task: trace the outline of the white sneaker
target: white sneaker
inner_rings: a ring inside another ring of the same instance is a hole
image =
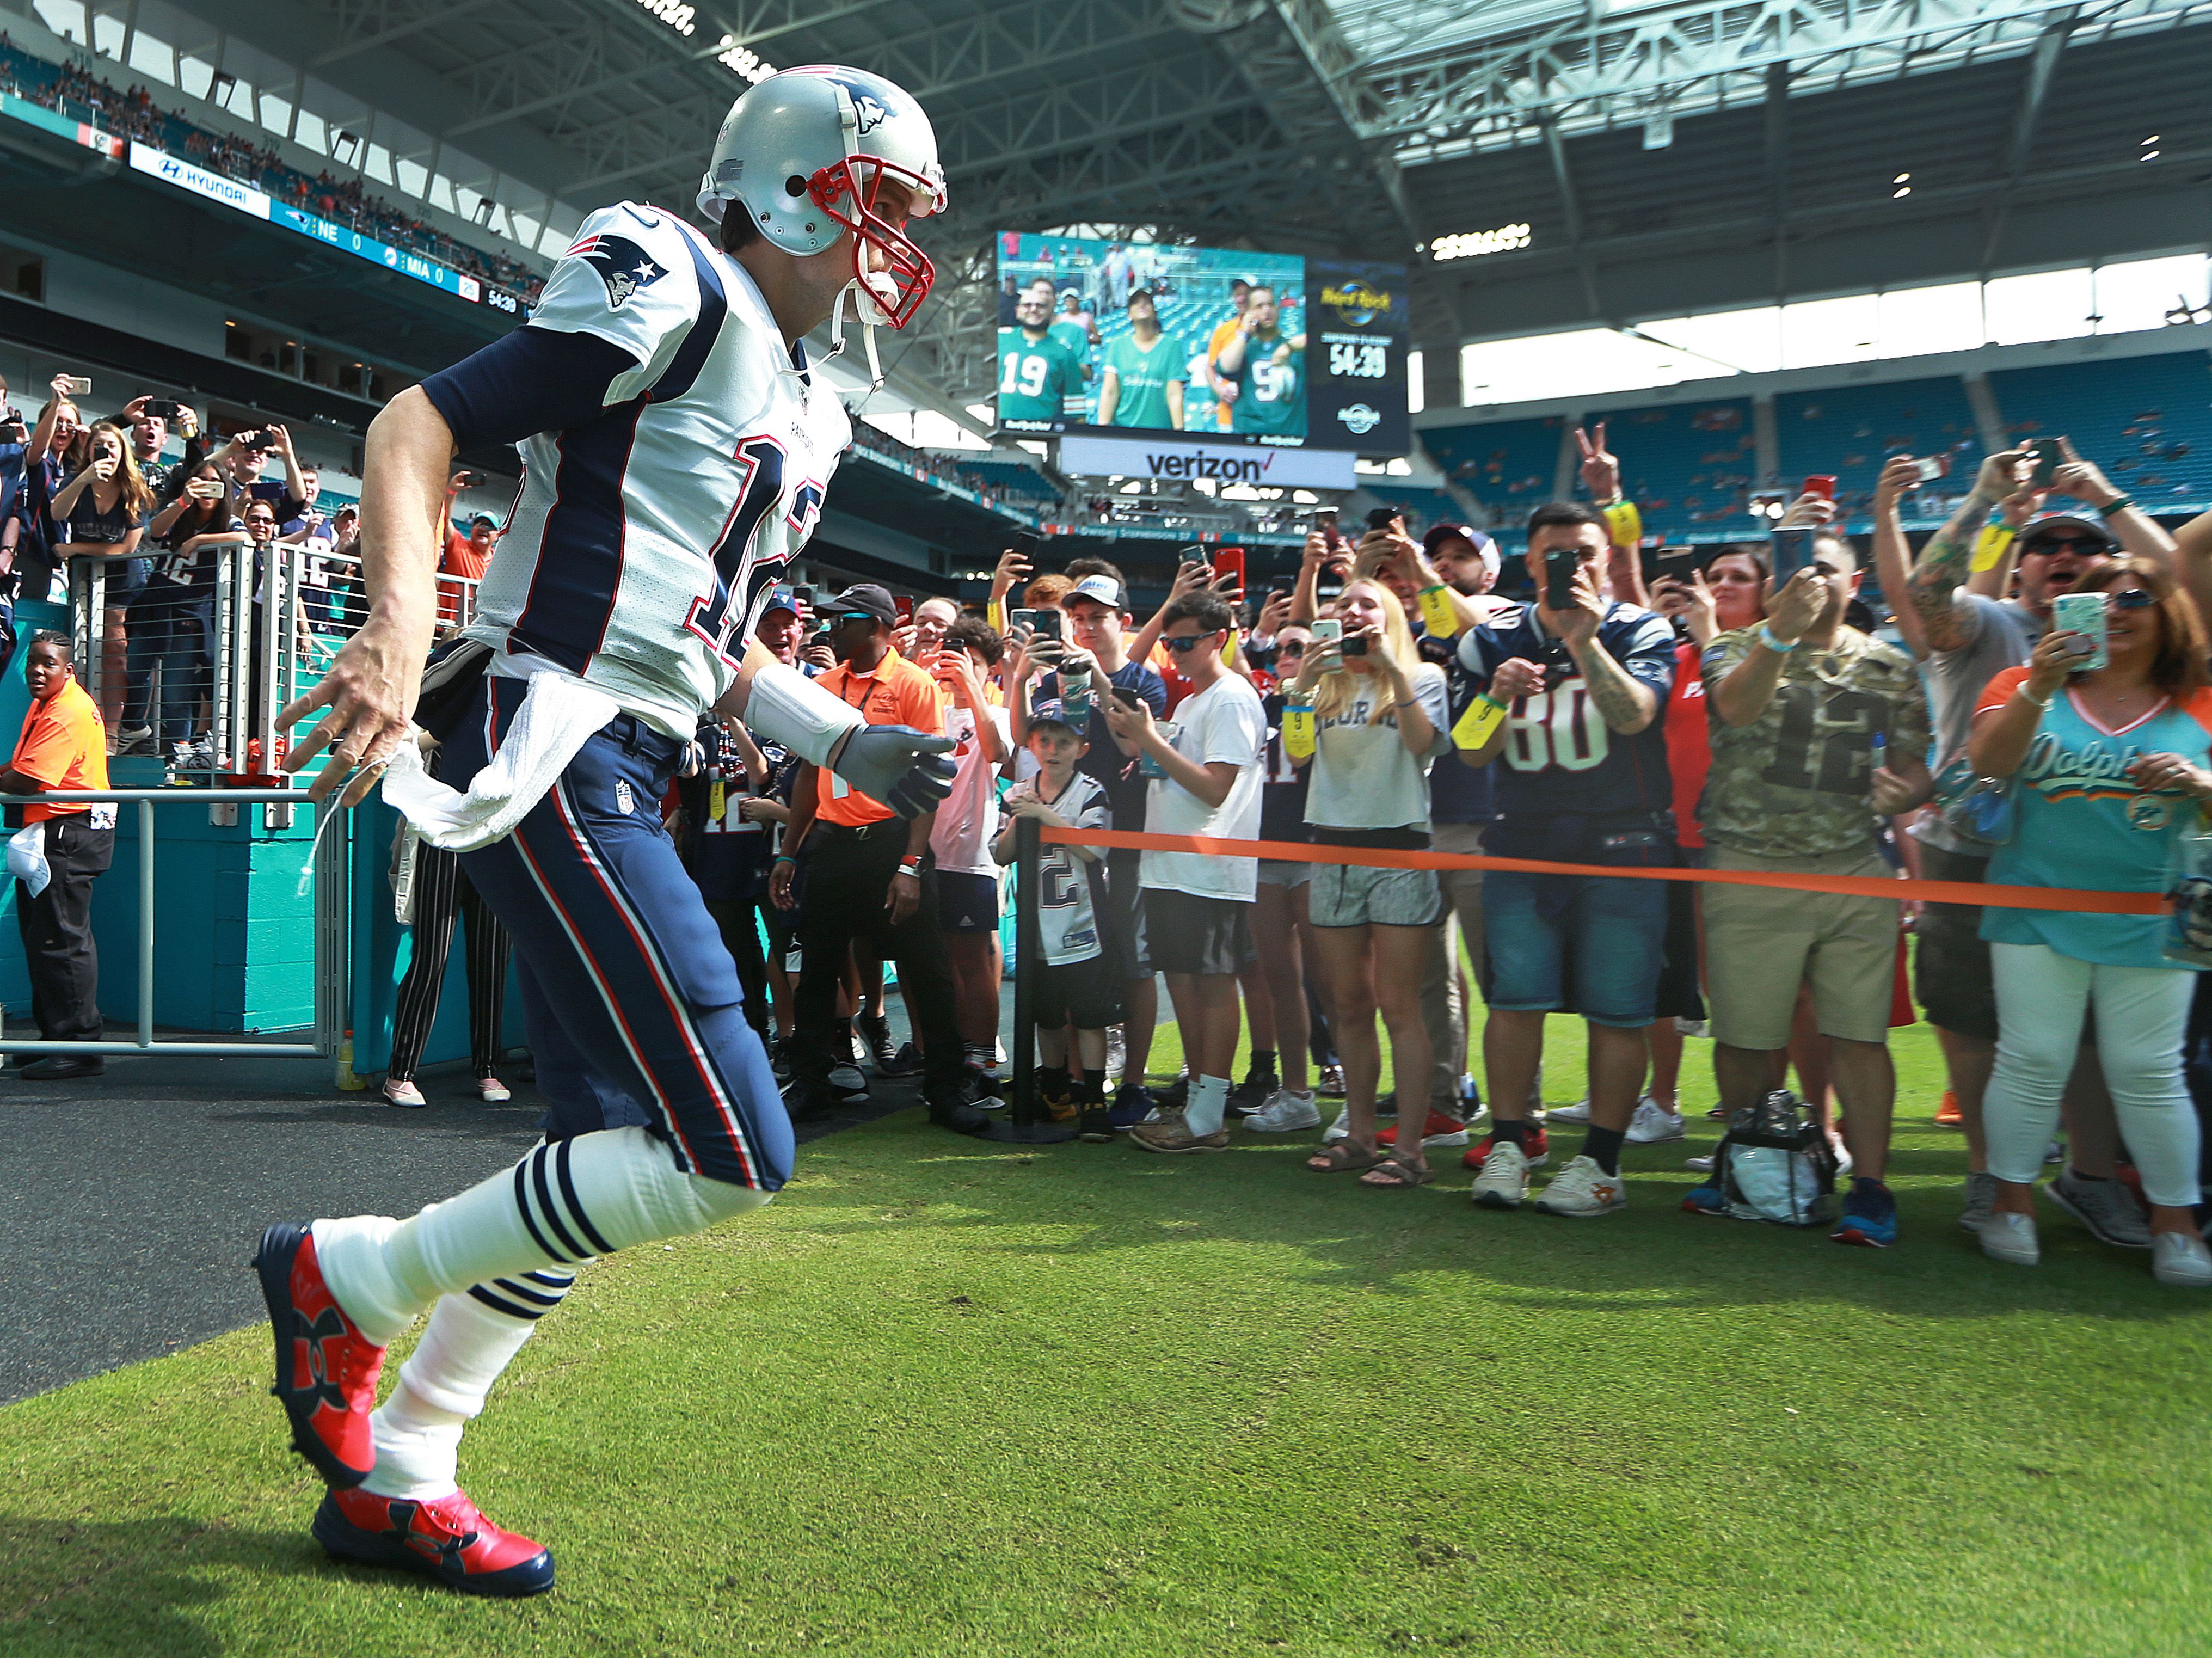
[[[1578,1155],[1548,1184],[1534,1204],[1540,1212],[1576,1217],[1594,1217],[1626,1208],[1626,1183],[1620,1175],[1607,1175],[1588,1155]]]
[[[1703,1037],[1709,1035],[1709,1021],[1702,1019],[1693,1020],[1677,1016],[1673,1021],[1677,1035],[1686,1037]]]
[[[1680,1140],[1686,1138],[1686,1125],[1681,1114],[1661,1103],[1647,1094],[1638,1103],[1624,1137],[1628,1143],[1650,1144]]]
[[[848,1063],[834,1066],[830,1072],[828,1080],[832,1089],[847,1096],[866,1096],[869,1091],[869,1084],[856,1064]]]
[[[1548,1108],[1548,1117],[1550,1121],[1567,1123],[1588,1123],[1590,1114],[1590,1100],[1586,1096],[1571,1104]]]
[[[481,1099],[486,1103],[502,1103],[511,1102],[512,1091],[495,1077],[488,1077],[478,1079],[478,1088]]]
[[[1528,1159],[1518,1143],[1507,1141],[1494,1144],[1472,1187],[1470,1196],[1475,1206],[1491,1209],[1509,1210],[1519,1207],[1528,1192]]]
[[[1106,1071],[1109,1091],[1120,1082],[1126,1071],[1126,1048],[1123,1028],[1120,1024],[1109,1028],[1106,1061]]]
[[[1322,1118],[1311,1090],[1299,1091],[1280,1089],[1270,1095],[1259,1109],[1246,1115],[1243,1120],[1245,1127],[1262,1133],[1285,1133],[1310,1129],[1321,1126]]]
[[[2212,1253],[2199,1236],[2189,1233],[2160,1232],[2153,1236],[2153,1275],[2158,1283],[2178,1287],[2212,1287]]]
[[[1688,1170],[1703,1174],[1711,1174],[1716,1166],[1717,1157],[1712,1155],[1690,1157],[1686,1160],[1685,1166]]]
[[[1832,1134],[1830,1140],[1831,1150],[1837,1161],[1837,1180],[1846,1181],[1853,1175],[1856,1166],[1855,1161],[1847,1145],[1839,1135]]]
[[[1991,1259],[2009,1264],[2032,1266],[2039,1264],[2040,1254],[2036,1226],[2031,1216],[2007,1211],[1993,1212],[1978,1228],[1983,1252]]]
[[[1346,1139],[1348,1135],[1348,1107],[1341,1108],[1337,1118],[1324,1133],[1322,1143],[1326,1144]]]

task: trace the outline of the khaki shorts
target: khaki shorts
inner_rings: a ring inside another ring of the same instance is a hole
[[[1788,1048],[1800,983],[1810,984],[1819,1029],[1831,1038],[1885,1044],[1892,1008],[1901,908],[1897,901],[1713,883],[1705,885],[1705,983],[1714,1040],[1738,1048],[1772,1052]],[[1784,859],[1757,858],[1712,845],[1707,864],[1711,869],[1893,878],[1888,866],[1871,851]]]

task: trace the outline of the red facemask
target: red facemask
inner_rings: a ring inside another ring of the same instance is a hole
[[[938,188],[916,171],[872,155],[858,153],[816,173],[808,183],[810,197],[836,222],[853,233],[854,275],[863,290],[873,299],[890,328],[902,328],[914,315],[934,284],[934,264],[902,229],[877,211],[877,202],[886,180],[903,186],[935,210],[943,204]],[[885,255],[886,269],[872,272],[867,268],[867,249],[872,246]]]

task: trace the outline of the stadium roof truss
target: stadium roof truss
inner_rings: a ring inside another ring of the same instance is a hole
[[[1181,240],[1413,260],[1416,330],[1433,349],[1472,335],[1626,315],[1608,262],[1656,259],[1668,246],[1762,243],[1760,280],[1778,292],[1792,284],[1788,245],[1824,211],[1821,167],[1879,172],[1910,126],[1924,155],[1940,144],[1975,159],[1972,249],[1940,253],[1960,271],[1996,255],[2007,219],[1984,201],[1991,183],[2025,198],[2050,169],[2045,100],[2063,55],[2093,48],[2139,52],[2136,70],[2179,75],[2153,35],[2212,14],[2212,0],[91,0],[102,11],[158,5],[187,11],[294,71],[294,90],[381,112],[379,131],[422,136],[409,160],[468,157],[504,201],[564,234],[586,210],[622,196],[688,204],[709,136],[756,65],[843,61],[890,75],[918,94],[938,126],[952,209],[920,230],[940,266],[939,296],[888,355],[948,413],[989,395],[992,232],[1093,223]],[[1534,247],[1449,264],[1416,257],[1430,239],[1511,221],[1536,222]],[[1822,128],[1798,102],[1839,103],[1943,73],[1960,79],[1957,95],[1888,105]],[[2148,116],[2130,90],[2108,101],[2100,145]],[[1516,270],[1544,287],[1521,301],[1494,292]],[[1673,142],[1671,122],[1698,115],[1673,156],[1633,154]],[[1908,205],[1915,215],[1946,210],[1939,179]]]

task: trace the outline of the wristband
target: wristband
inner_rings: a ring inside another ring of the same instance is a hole
[[[1758,641],[1769,649],[1785,655],[1793,652],[1797,647],[1796,641],[1784,642],[1772,634],[1767,623],[1762,622],[1758,631]]]
[[[793,668],[776,663],[762,667],[753,677],[744,717],[745,726],[756,736],[780,742],[812,764],[827,766],[829,756],[846,733],[867,723],[859,711]]]
[[[994,631],[1005,635],[1007,629],[1002,601],[995,598],[988,601],[986,621]]]
[[[1970,572],[1981,573],[1995,568],[2016,537],[2017,531],[2012,527],[2000,522],[1993,522],[1984,525],[1977,537],[1970,565]]]
[[[2039,708],[2049,709],[2052,698],[2048,695],[2039,696],[2033,692],[2027,680],[2023,679],[2017,688],[2018,693]]]
[[[2110,501],[2096,508],[2101,517],[2110,518],[2112,514],[2131,508],[2134,505],[2133,497],[2125,494],[2120,494]]]
[[[1601,508],[1602,514],[1607,525],[1611,541],[1614,546],[1632,550],[1640,546],[1643,532],[1640,513],[1633,501],[1624,498]]]
[[[774,864],[782,864],[788,863],[795,865],[796,860],[794,857],[789,854],[780,854],[773,860]]]
[[[908,857],[901,860],[898,868],[898,873],[919,876],[921,867],[921,859],[918,857]]]

